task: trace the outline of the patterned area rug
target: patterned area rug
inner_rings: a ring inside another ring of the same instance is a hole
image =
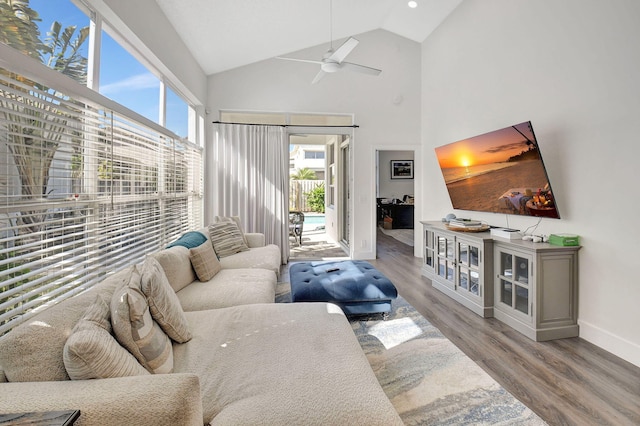
[[[382,387],[405,423],[409,425],[546,425],[540,418],[503,388],[443,335],[402,298],[393,301],[393,309],[388,319],[384,321],[380,315],[350,318],[351,325]],[[278,283],[276,303],[290,303],[290,288],[288,283]]]

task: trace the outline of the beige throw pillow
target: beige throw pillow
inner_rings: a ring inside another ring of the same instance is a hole
[[[136,267],[133,267],[130,279],[128,283],[114,292],[111,302],[112,326],[117,339],[149,372],[158,374],[171,373],[173,369],[173,355],[171,341],[156,322],[152,318],[146,297],[140,288],[141,282],[141,277]]]
[[[233,221],[222,221],[209,225],[209,229],[210,239],[216,254],[220,258],[232,255],[244,251],[250,250],[244,241],[237,224]]]
[[[197,279],[189,258],[189,249],[183,246],[175,246],[168,249],[164,249],[150,255],[160,263],[171,286],[176,293]]]
[[[211,243],[208,241],[203,244],[195,248],[190,249],[190,259],[193,267],[199,280],[203,282],[211,280],[222,268]]]
[[[188,326],[188,322],[178,298],[168,281],[163,268],[155,257],[147,257],[142,265],[141,278],[141,290],[147,298],[151,315],[155,321],[159,324],[163,331],[173,340],[179,343],[184,343],[190,340],[192,336]],[[211,246],[208,240],[205,244]]]
[[[94,303],[90,306],[74,328],[64,347],[63,354],[63,359],[67,373],[72,380],[82,380],[143,375],[150,374],[132,355],[115,340],[111,333],[110,314],[109,306],[99,294]]]

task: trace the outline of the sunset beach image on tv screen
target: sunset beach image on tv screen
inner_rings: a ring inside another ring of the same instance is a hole
[[[435,149],[438,161],[454,208],[464,210],[559,218],[556,204],[530,121],[442,146]]]

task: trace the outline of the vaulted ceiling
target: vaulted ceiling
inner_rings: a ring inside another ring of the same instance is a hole
[[[421,43],[463,0],[416,0],[417,8],[409,8],[407,0],[185,0],[156,0],[158,4],[207,75],[213,74],[263,60],[377,29],[386,30]]]

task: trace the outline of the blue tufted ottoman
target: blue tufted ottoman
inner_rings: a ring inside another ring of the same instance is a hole
[[[340,306],[347,315],[354,315],[389,312],[391,308],[391,301],[397,297],[397,290],[391,281],[366,261],[348,260],[343,261],[303,262],[292,264],[289,270],[290,277],[292,302],[330,302]]]

